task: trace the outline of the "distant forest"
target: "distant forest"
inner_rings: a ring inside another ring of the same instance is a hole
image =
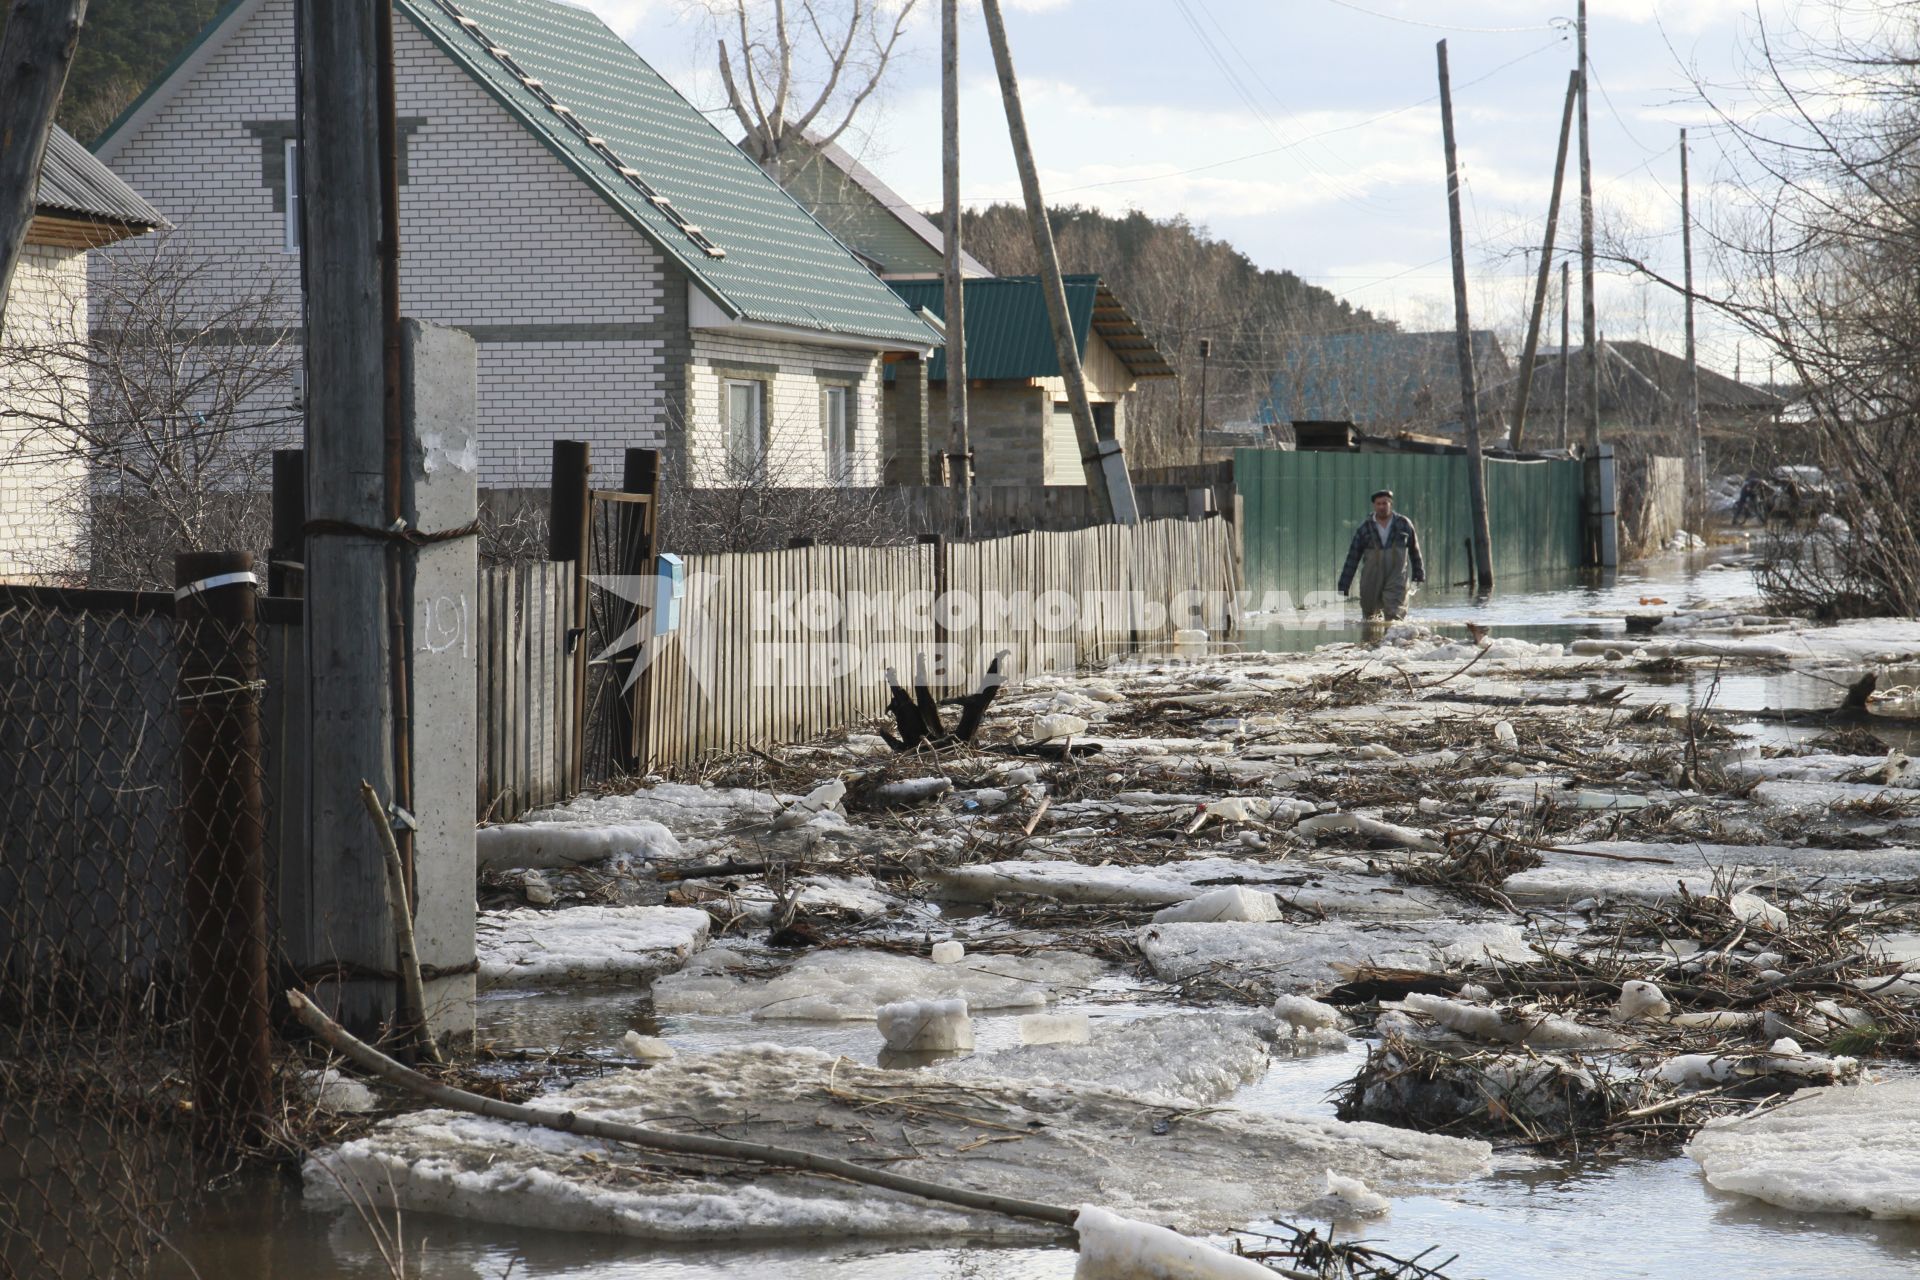
[[[1260,268],[1232,245],[1180,216],[1157,220],[1137,211],[1118,217],[1074,205],[1049,212],[1063,271],[1101,275],[1181,374],[1178,380],[1142,382],[1129,409],[1133,463],[1143,466],[1181,465],[1197,458],[1201,379],[1200,338],[1212,340],[1207,367],[1207,422],[1214,424],[1252,417],[1283,352],[1298,335],[1394,328],[1387,323],[1288,272]],[[966,250],[998,274],[1034,274],[1039,267],[1023,207],[1002,203],[968,213],[961,234]]]
[[[91,143],[184,49],[220,8],[220,0],[90,0],[79,44],[57,117],[59,123],[84,143]],[[4,30],[8,6],[0,6],[0,31]]]

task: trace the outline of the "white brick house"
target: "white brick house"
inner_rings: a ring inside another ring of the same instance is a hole
[[[87,465],[76,438],[90,411],[88,363],[83,353],[89,322],[86,261],[89,251],[160,227],[162,216],[57,126],[49,139],[40,172],[33,217],[8,291],[4,332],[0,337],[0,581],[55,581],[73,568],[84,521]]]
[[[889,353],[928,353],[940,338],[590,12],[547,0],[397,0],[394,6],[401,183],[402,307],[404,314],[469,330],[479,345],[482,484],[508,487],[546,482],[553,438],[588,439],[603,470],[627,445],[683,450],[693,484],[722,484],[754,475],[780,485],[878,482],[881,360]],[[237,0],[95,146],[99,157],[152,200],[237,291],[271,279],[285,298],[298,299],[299,237],[293,0]]]

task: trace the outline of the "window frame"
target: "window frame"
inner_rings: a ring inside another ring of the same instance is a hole
[[[769,385],[767,379],[730,373],[721,376],[722,448],[728,479],[737,482],[750,481],[767,465],[769,445],[768,428]],[[752,428],[757,438],[751,459],[743,458],[736,432],[734,408],[736,393],[750,390],[755,419]]]
[[[853,384],[837,382],[824,385],[820,388],[820,407],[826,478],[830,485],[845,487],[852,483],[856,454],[857,428],[855,388]],[[837,402],[839,406],[838,440],[831,407]]]

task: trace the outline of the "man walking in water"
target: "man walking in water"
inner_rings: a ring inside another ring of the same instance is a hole
[[[1342,596],[1349,593],[1355,573],[1359,571],[1362,612],[1366,620],[1398,621],[1405,617],[1410,585],[1426,580],[1414,522],[1393,510],[1393,493],[1384,489],[1372,494],[1373,514],[1361,523],[1354,533],[1338,585]]]

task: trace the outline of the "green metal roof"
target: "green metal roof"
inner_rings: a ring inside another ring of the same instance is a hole
[[[1060,367],[1039,277],[1010,276],[964,280],[966,367],[968,380],[1021,379],[1060,376]],[[1098,332],[1135,378],[1173,377],[1172,368],[1096,274],[1064,276],[1068,313],[1078,352],[1085,358],[1089,330]],[[944,286],[941,280],[896,280],[888,284],[908,305],[944,318]],[[945,351],[934,353],[927,369],[929,380],[945,380]]]
[[[398,0],[398,6],[549,148],[692,275],[723,308],[744,320],[927,346],[939,338],[844,247],[596,16],[549,0]]]

